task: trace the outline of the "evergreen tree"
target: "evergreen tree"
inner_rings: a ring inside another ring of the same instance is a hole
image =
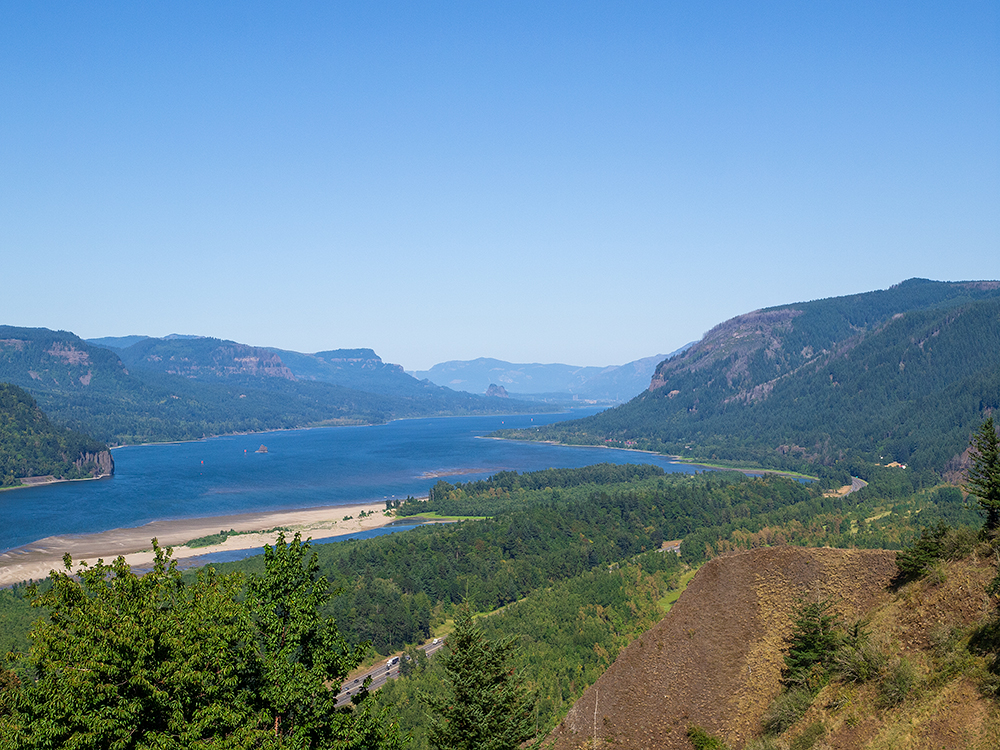
[[[965,487],[968,492],[977,497],[980,505],[987,513],[986,530],[995,532],[1000,526],[1000,445],[991,415],[985,421],[970,442],[971,451],[970,458],[972,463],[967,472]]]
[[[919,538],[910,546],[897,552],[896,558],[897,574],[893,579],[894,585],[899,585],[924,575],[930,566],[944,555],[944,541],[950,528],[944,522],[939,520],[936,526],[923,529]]]
[[[455,630],[446,643],[450,651],[442,659],[446,675],[447,694],[442,698],[427,696],[427,702],[434,712],[430,734],[431,746],[440,750],[512,750],[533,735],[532,718],[533,696],[526,691],[510,665],[516,649],[512,637],[491,642],[474,622],[467,603],[457,613]]]
[[[800,602],[794,617],[794,627],[790,638],[788,651],[784,660],[783,680],[786,686],[802,685],[814,691],[825,683],[827,671],[834,653],[844,640],[839,616],[831,612],[833,604],[829,599],[816,602]]]

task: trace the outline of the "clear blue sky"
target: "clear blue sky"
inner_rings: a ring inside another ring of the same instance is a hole
[[[873,290],[916,276],[942,280],[1000,278],[1000,4],[985,2],[671,2],[281,2],[5,2],[0,11],[0,323],[68,329],[82,336],[191,333],[304,351],[364,346],[409,369],[478,356],[587,365],[617,364],[677,348],[726,318],[764,306]]]

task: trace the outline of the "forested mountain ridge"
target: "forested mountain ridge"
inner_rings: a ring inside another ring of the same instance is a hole
[[[170,339],[148,338],[118,351],[119,355],[126,367],[138,368],[187,377],[192,379],[219,378],[233,376],[272,377],[295,381],[295,377],[278,355],[266,349],[208,337],[185,339]]]
[[[945,283],[914,279],[883,291],[770,308],[734,318],[714,328],[696,345],[659,365],[648,390],[628,403],[594,416],[529,432],[505,432],[504,436],[534,439],[557,439],[567,443],[620,445],[662,451],[694,459],[748,461],[767,467],[794,468],[857,458],[884,463],[895,461],[941,472],[962,452],[985,413],[1000,406],[1000,282]]]
[[[0,381],[11,382],[27,390],[54,422],[114,444],[196,439],[213,435],[335,424],[372,424],[402,417],[500,413],[538,410],[537,406],[475,396],[423,384],[398,371],[397,376],[413,385],[377,382],[367,391],[365,378],[355,378],[353,388],[330,382],[300,380],[273,350],[205,337],[145,338],[124,349],[95,346],[66,331],[0,326]]]
[[[54,479],[75,479],[113,474],[114,464],[107,446],[84,435],[56,427],[52,424],[28,393],[14,385],[0,382],[0,487],[17,487],[23,478],[48,476]]]
[[[455,394],[452,389],[417,379],[406,373],[401,365],[384,362],[371,348],[329,350],[308,354],[291,351],[270,349],[279,354],[298,379],[331,383],[347,387],[357,388],[375,393],[399,395],[406,394],[416,397],[443,397]]]

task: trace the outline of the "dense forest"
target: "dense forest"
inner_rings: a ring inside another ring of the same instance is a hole
[[[107,451],[107,446],[82,434],[54,426],[27,392],[11,384],[0,383],[0,487],[20,486],[20,478],[38,476],[53,476],[60,479],[76,479],[88,477],[101,473],[98,456]]]
[[[813,471],[820,465],[835,467],[858,460],[886,464],[893,461],[942,474],[967,445],[969,437],[988,412],[1000,406],[1000,374],[995,355],[1000,349],[1000,290],[996,283],[952,284],[912,280],[890,290],[758,311],[722,324],[692,348],[660,365],[651,388],[630,402],[590,417],[536,429],[496,433],[503,437],[638,448],[678,455],[687,460],[729,461],[766,467]]]

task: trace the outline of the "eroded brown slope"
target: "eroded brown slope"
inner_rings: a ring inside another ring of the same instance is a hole
[[[584,748],[595,738],[629,749],[691,748],[684,731],[691,724],[699,724],[739,749],[758,730],[764,711],[778,692],[784,641],[791,629],[791,616],[797,599],[832,599],[841,603],[840,612],[850,621],[887,598],[886,585],[895,572],[895,553],[878,550],[847,550],[782,547],[734,554],[712,560],[702,568],[667,617],[623,651],[606,673],[582,696],[553,735],[557,750]]]

